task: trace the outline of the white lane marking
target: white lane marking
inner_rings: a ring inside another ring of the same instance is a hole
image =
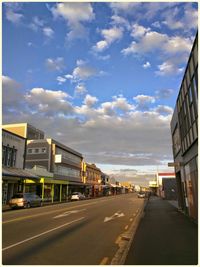
[[[104,222],[107,222],[116,218],[122,217],[125,216],[124,213],[120,213],[120,211],[116,212],[115,214],[110,217],[105,217]]]
[[[63,227],[82,220],[86,217],[82,217],[78,219],[72,221],[59,226],[44,232],[34,236],[26,239],[22,241],[16,243],[7,247],[3,248],[2,251],[4,251],[16,246],[20,245],[21,244],[29,241],[39,237],[43,235],[47,234]]]
[[[54,217],[52,218],[56,219],[54,218],[59,218],[67,216],[71,214],[74,214],[85,210],[87,209],[80,209],[82,210],[77,210],[67,211],[61,214]]]

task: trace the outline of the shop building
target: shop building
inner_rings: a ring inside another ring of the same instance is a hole
[[[26,138],[23,137],[8,131],[2,128],[2,203],[6,205],[13,195],[18,192],[23,192],[23,183],[24,179],[37,179],[37,177],[24,169],[25,165],[26,143]]]
[[[45,139],[31,140],[27,140],[27,144],[26,167],[27,169],[31,169],[35,166],[41,166],[45,168],[48,172],[53,173],[53,179],[55,180],[54,189],[54,200],[59,202],[61,191],[61,186],[55,181],[58,180],[63,181],[62,194],[69,196],[73,191],[82,191],[84,187],[82,180],[82,164],[83,156],[78,152],[60,143],[55,140],[50,138]]]
[[[85,194],[91,197],[95,197],[103,195],[103,192],[101,184],[101,170],[98,168],[97,168],[95,164],[93,164],[85,163],[85,169],[84,167],[85,173],[85,182],[87,185],[86,189]]]
[[[187,65],[180,88],[177,99],[176,104],[171,122],[171,129],[173,148],[174,163],[177,185],[179,207],[187,214],[197,222],[198,216],[198,129],[198,59],[198,33],[197,33]]]
[[[49,182],[51,177],[51,183],[45,184],[45,186],[51,194],[50,198],[52,201],[52,187],[54,191],[53,195],[53,201],[60,201],[62,195],[62,200],[67,199],[70,194],[75,191],[84,191],[84,186],[82,180],[82,164],[83,156],[76,151],[60,143],[53,139],[49,138],[45,138],[44,132],[31,125],[26,123],[9,124],[3,125],[3,128],[26,139],[25,160],[24,165],[27,169],[32,171],[30,172],[35,172],[34,169],[35,168],[41,172],[41,168],[45,168],[49,175],[46,176],[38,174],[40,179],[45,177],[49,179]],[[29,179],[25,181],[26,186],[25,187],[25,191],[34,191],[42,197],[42,184],[38,182]]]

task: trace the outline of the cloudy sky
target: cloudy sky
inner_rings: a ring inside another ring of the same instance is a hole
[[[30,3],[4,3],[2,8],[3,30],[3,92],[3,105],[2,118],[3,124],[18,122],[27,122],[44,131],[49,136],[82,153],[87,162],[94,162],[105,172],[115,174],[118,178],[133,180],[142,177],[144,183],[147,179],[145,174],[153,174],[156,170],[166,169],[168,161],[172,161],[171,139],[170,132],[170,121],[184,71],[197,29],[197,3],[189,2],[180,2],[158,3],[154,2],[102,3]]]

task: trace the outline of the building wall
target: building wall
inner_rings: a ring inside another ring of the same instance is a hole
[[[169,200],[177,200],[177,188],[176,179],[174,178],[164,178],[162,182],[162,188],[164,195],[164,199]]]
[[[101,170],[98,168],[97,168],[95,164],[86,164],[86,182],[92,184],[99,184],[99,181],[101,181]]]
[[[175,168],[176,174],[179,206],[189,214],[189,216],[196,220],[198,216],[198,145],[198,72],[198,34],[197,34],[188,62],[181,85],[171,123],[174,161],[177,163]]]
[[[29,140],[27,141],[27,145],[26,168],[32,169],[30,168],[32,168],[36,165],[42,166],[46,168],[49,172],[51,171],[50,167],[51,163],[51,144],[45,139],[41,140]]]
[[[81,154],[59,143],[54,140],[49,138],[50,139],[36,140],[27,140],[27,149],[26,168],[32,168],[36,165],[42,166],[46,167],[47,171],[54,173],[54,179],[59,179],[76,182],[82,182],[81,172],[82,156]]]

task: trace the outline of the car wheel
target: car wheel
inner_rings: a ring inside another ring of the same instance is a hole
[[[30,208],[31,206],[29,202],[25,205],[25,208]]]

